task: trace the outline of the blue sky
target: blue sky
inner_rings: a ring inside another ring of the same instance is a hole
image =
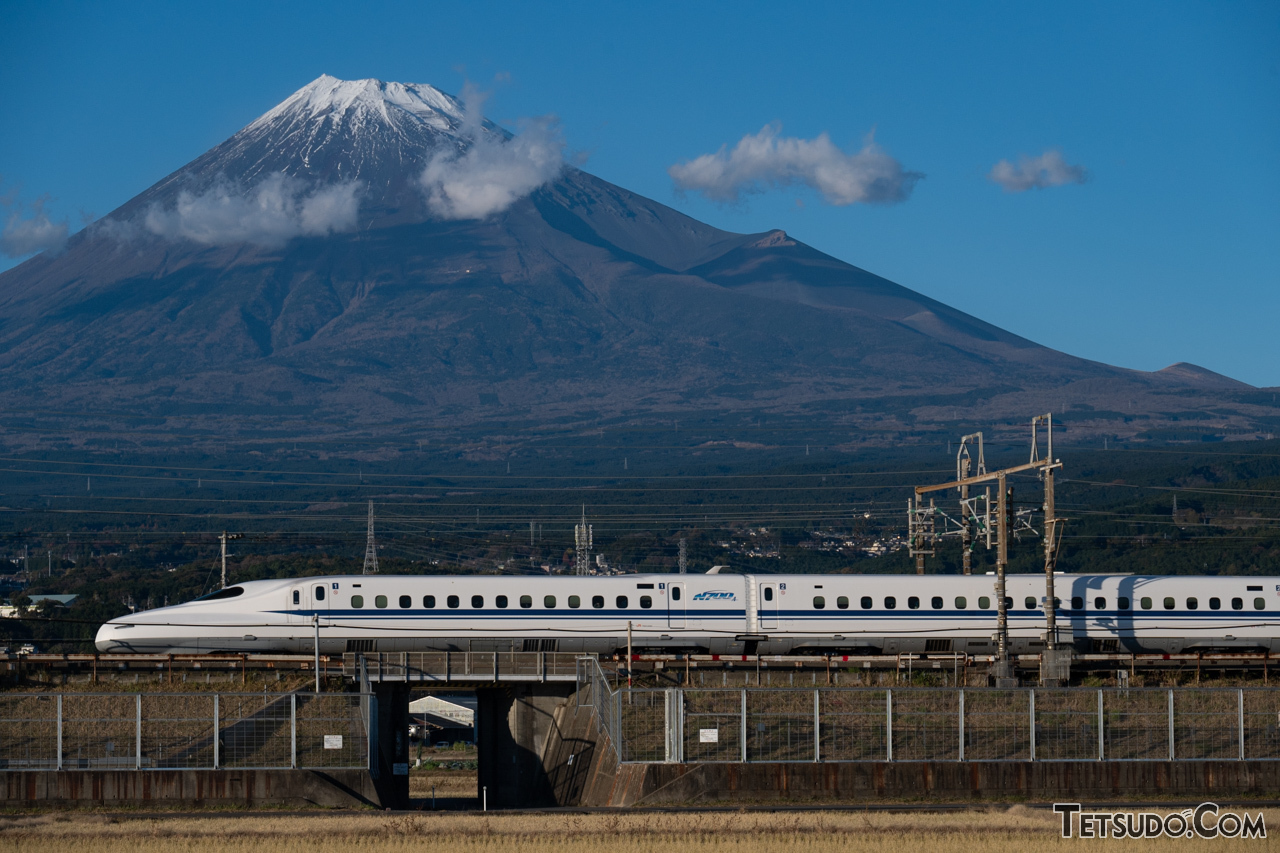
[[[722,228],[749,233],[779,227],[815,247],[1047,345],[1089,358],[1144,370],[1187,360],[1257,385],[1280,383],[1280,3],[867,4],[685,3],[347,3],[93,4],[9,1],[0,6],[0,173],[11,216],[48,194],[47,212],[78,227],[83,213],[102,215],[230,135],[318,75],[423,82],[457,93],[467,79],[490,91],[487,115],[511,127],[522,117],[555,114],[587,170]],[[735,205],[677,192],[667,169],[755,134],[773,122],[784,136],[810,140],[824,132],[847,154],[861,150],[867,134],[906,170],[924,173],[905,202],[832,204],[803,184],[746,195]],[[1088,173],[1088,181],[1008,193],[988,177],[997,162],[1054,151]]]

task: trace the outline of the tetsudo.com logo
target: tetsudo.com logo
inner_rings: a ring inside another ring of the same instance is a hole
[[[1217,804],[1205,802],[1195,808],[1163,815],[1141,812],[1085,812],[1079,803],[1054,803],[1053,811],[1062,817],[1061,837],[1066,838],[1121,838],[1267,838],[1262,811],[1253,817],[1245,813],[1221,812]]]

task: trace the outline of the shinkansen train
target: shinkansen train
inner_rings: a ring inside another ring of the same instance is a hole
[[[959,652],[994,653],[997,613],[994,576],[736,575],[706,573],[605,576],[352,576],[253,581],[231,586],[191,602],[132,614],[103,624],[95,640],[100,652],[179,653],[224,652],[312,652],[317,642],[322,653],[420,651],[546,651],[612,653],[626,648],[629,631],[634,650],[726,654]],[[1058,640],[1082,651],[1175,653],[1191,650],[1280,650],[1280,577],[1171,577],[1063,574],[1056,577]],[[1011,652],[1033,653],[1044,645],[1044,575],[1008,575],[1006,591]]]

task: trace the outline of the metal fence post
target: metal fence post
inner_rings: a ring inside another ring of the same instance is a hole
[[[1170,761],[1175,760],[1174,729],[1174,692],[1171,687],[1168,691],[1168,756]]]
[[[685,759],[684,752],[685,720],[685,706],[683,700],[684,689],[680,688],[676,688],[675,692],[676,710],[676,717],[678,728],[676,744],[676,758],[678,763],[684,763]]]
[[[142,697],[140,693],[135,696],[136,702],[135,746],[135,768],[140,770],[141,766],[142,740]]]
[[[57,696],[56,709],[57,720],[56,725],[56,770],[63,770],[63,752],[62,748],[63,736],[63,694],[59,693]]]
[[[814,750],[814,757],[813,759],[815,763],[821,761],[820,744],[820,693],[818,689],[814,689],[814,696],[813,719],[814,738],[813,742]]]
[[[290,725],[291,747],[291,768],[296,770],[297,764],[297,694],[293,692],[290,696]]]
[[[1105,754],[1104,721],[1104,699],[1103,690],[1099,688],[1098,693],[1097,724],[1098,730],[1098,760],[1104,760]]]
[[[964,723],[965,711],[965,693],[963,689],[959,689],[958,694],[958,760],[962,762],[965,760],[965,727]]]
[[[746,763],[748,759],[747,739],[748,735],[747,720],[747,691],[744,687],[741,692],[741,717],[740,721],[741,725],[741,759],[742,763]]]
[[[1244,705],[1243,699],[1244,695],[1243,689],[1238,689],[1238,718],[1239,740],[1239,760],[1243,761],[1245,758],[1245,728]]]
[[[219,695],[215,693],[213,698],[214,702],[213,725],[213,767],[216,771],[220,765],[220,708]]]
[[[893,710],[892,689],[886,689],[886,761],[893,761]]]
[[[1028,693],[1029,699],[1030,731],[1029,743],[1030,749],[1029,760],[1034,761],[1036,758],[1036,724],[1035,701],[1035,689],[1031,688]]]
[[[669,688],[664,691],[664,728],[665,732],[664,743],[664,763],[672,763],[674,759],[673,739],[674,735],[674,723],[672,710],[673,690]]]

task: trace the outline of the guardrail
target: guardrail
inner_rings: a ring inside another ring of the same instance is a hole
[[[982,688],[646,689],[612,691],[598,665],[584,660],[579,685],[590,692],[583,704],[595,704],[600,730],[609,735],[620,762],[728,762],[975,761],[1280,760],[1280,690],[1267,688],[1032,688],[1004,690]]]
[[[344,677],[371,681],[494,683],[499,682],[572,682],[576,679],[578,655],[569,653],[541,652],[426,652],[348,653],[343,657]]]
[[[368,694],[259,693],[202,693],[148,694],[79,693],[0,694],[0,769],[45,770],[94,769],[310,769],[369,768]]]

